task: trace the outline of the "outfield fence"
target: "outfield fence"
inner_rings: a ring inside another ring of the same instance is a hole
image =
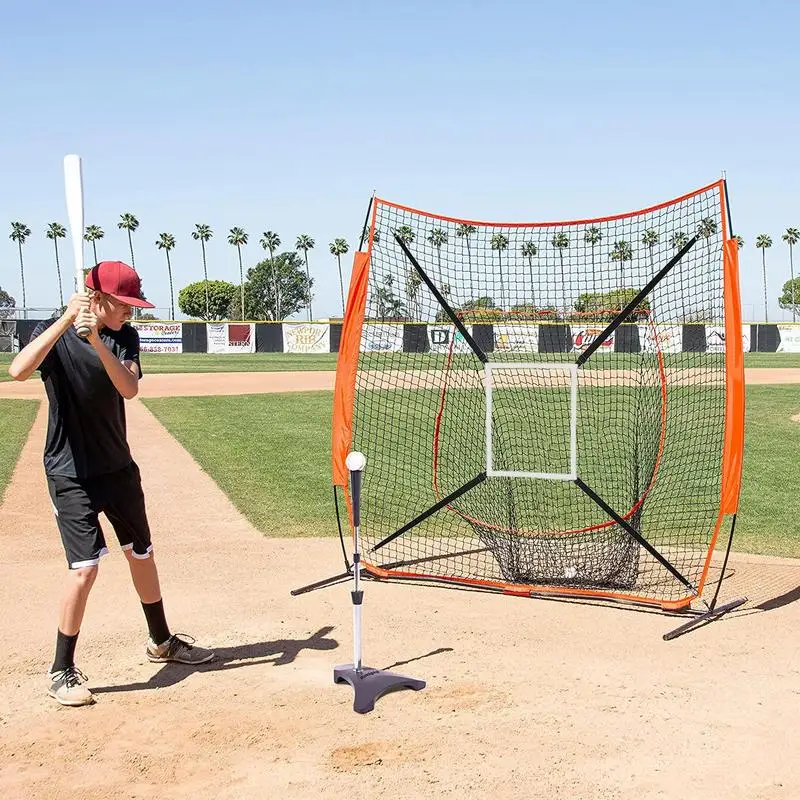
[[[318,322],[241,322],[131,321],[139,332],[142,351],[154,353],[305,353],[314,354],[339,352],[342,323]],[[590,345],[605,328],[605,323],[499,323],[466,325],[468,331],[485,352],[509,353],[520,352],[579,353]],[[725,331],[717,325],[691,324],[654,326],[642,324],[624,324],[600,347],[600,352],[638,352],[651,350],[666,353],[695,352],[722,353],[725,349]],[[449,353],[468,352],[468,346],[453,325],[441,324],[375,321],[365,323],[360,344],[362,352]],[[800,324],[786,323],[765,324],[754,323],[741,326],[744,352],[800,352]],[[26,344],[36,326],[49,316],[41,314],[36,318],[0,318],[0,352],[15,352]]]

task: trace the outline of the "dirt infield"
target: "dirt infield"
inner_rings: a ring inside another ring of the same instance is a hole
[[[332,685],[332,666],[351,660],[351,610],[347,583],[293,598],[289,589],[341,570],[339,543],[330,539],[265,539],[252,528],[208,477],[138,400],[128,404],[131,443],[142,470],[170,624],[218,650],[218,661],[194,671],[174,665],[155,666],[144,659],[145,626],[124,559],[116,549],[103,561],[81,636],[78,660],[99,700],[87,709],[63,709],[46,697],[45,672],[52,657],[58,597],[66,566],[40,471],[45,417],[41,411],[0,510],[0,538],[8,567],[0,591],[8,646],[0,686],[0,787],[5,797],[92,800],[128,798],[425,798],[429,797],[648,800],[657,798],[759,800],[800,798],[800,762],[796,755],[800,682],[800,561],[735,555],[721,596],[748,595],[746,607],[690,635],[665,644],[660,636],[680,621],[662,614],[596,604],[518,599],[479,592],[368,582],[365,587],[365,654],[371,666],[392,667],[428,681],[426,690],[386,695],[370,715],[353,714],[351,689]],[[142,394],[200,394],[203,384],[239,392],[332,388],[332,373],[152,376],[142,383]]]
[[[160,374],[146,375],[140,385],[140,397],[253,394],[271,392],[330,390],[334,388],[335,373],[331,371],[307,371],[303,372],[257,372]],[[746,370],[746,382],[750,384],[787,384],[800,383],[800,368],[754,368]],[[0,384],[0,398],[37,399],[44,398],[43,384],[38,380],[32,379],[23,383],[8,382]],[[380,388],[385,385],[394,388],[402,387],[410,373],[374,372],[375,387]],[[442,372],[432,371],[431,386],[437,388],[441,386]],[[422,388],[418,372],[411,383],[412,388]]]

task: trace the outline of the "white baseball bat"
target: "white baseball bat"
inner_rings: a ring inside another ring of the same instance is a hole
[[[84,274],[84,210],[82,169],[81,158],[77,155],[71,154],[64,157],[64,165],[65,187],[69,229],[73,247],[76,291],[86,293]],[[90,333],[88,328],[79,328],[78,335],[85,337]]]

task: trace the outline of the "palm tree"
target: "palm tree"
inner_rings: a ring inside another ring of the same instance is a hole
[[[498,256],[500,287],[501,309],[505,302],[505,291],[502,267],[502,252],[507,249],[509,242],[508,238],[503,233],[496,233],[491,238],[490,243],[491,249],[498,251]]]
[[[308,251],[314,248],[315,242],[313,238],[306,234],[300,234],[296,240],[295,249],[299,251],[303,250],[307,276],[310,285],[310,276],[308,258]],[[312,306],[310,293],[309,296],[308,312],[309,320],[310,322],[313,318]]]
[[[790,277],[792,312],[793,323],[796,321],[795,298],[795,290],[793,264],[793,246],[797,244],[800,239],[800,232],[797,228],[789,227],[781,238],[789,245],[790,263]]]
[[[528,260],[531,283],[531,303],[532,307],[535,307],[536,301],[535,291],[534,290],[536,285],[533,268],[533,258],[537,255],[538,251],[536,244],[532,241],[524,241],[520,248],[521,255]]]
[[[417,296],[422,282],[420,277],[415,268],[413,266],[409,268],[406,278],[406,295],[409,302],[409,310],[414,321],[420,316],[417,301]]]
[[[248,240],[248,235],[242,227],[232,227],[229,232],[228,243],[237,248],[239,265],[240,277],[241,309],[241,319],[244,320],[245,316],[245,297],[242,258],[241,253],[241,247],[247,244]]]
[[[157,248],[165,251],[168,271],[170,290],[170,319],[175,320],[173,281],[171,269],[170,251],[174,249],[176,244],[175,237],[170,233],[161,233],[155,243]],[[208,305],[207,307],[207,317],[208,315]]]
[[[206,319],[210,319],[210,308],[208,288],[208,284],[207,261],[206,257],[205,244],[213,236],[213,232],[209,225],[205,224],[195,224],[195,229],[191,234],[193,239],[200,242],[202,251],[202,255],[204,274],[204,281],[206,308]]]
[[[365,243],[368,245],[371,228],[371,223],[367,223],[363,228],[359,246],[363,247]],[[375,227],[372,237],[373,246],[380,243],[380,234],[379,229]]]
[[[681,250],[689,241],[688,235],[682,231],[677,231],[670,239],[670,246],[677,251]]]
[[[427,241],[437,249],[437,263],[439,271],[439,276],[441,279],[441,247],[447,243],[449,237],[446,231],[440,227],[436,227],[430,231],[427,237]]]
[[[383,279],[382,285],[378,286],[374,296],[378,314],[381,319],[396,318],[403,316],[406,310],[401,301],[394,293],[392,288],[394,280],[392,274],[386,274]]]
[[[329,244],[329,248],[332,255],[336,257],[338,264],[338,269],[340,282],[340,286],[342,306],[342,314],[344,317],[345,305],[341,264],[341,256],[347,253],[350,247],[344,238],[337,238]]]
[[[595,248],[601,241],[603,237],[603,234],[598,226],[590,226],[585,232],[583,241],[591,247],[592,282],[592,284],[596,284],[594,275],[595,273]],[[588,279],[585,288],[588,294],[590,285]]]
[[[129,246],[131,258],[131,265],[135,270],[135,261],[134,252],[132,244],[132,233],[136,231],[139,226],[139,222],[134,214],[127,212],[120,215],[120,221],[117,228],[126,230],[129,242]],[[138,318],[140,311],[138,307],[134,309],[134,317]]]
[[[131,258],[131,265],[135,270],[135,265],[134,252],[132,244],[132,233],[138,229],[139,225],[138,219],[131,213],[124,213],[120,215],[121,220],[118,224],[118,228],[126,230],[129,242],[129,246]]]
[[[688,234],[679,230],[670,237],[669,244],[678,253],[689,241]],[[680,270],[678,274],[683,291],[687,292],[687,278],[685,270]]]
[[[739,250],[740,250],[744,247],[745,241],[742,236],[738,235],[737,235],[733,237],[737,244]]]
[[[650,258],[651,270],[654,268],[653,253],[654,246],[659,242],[660,237],[658,232],[654,229],[649,229],[644,232],[641,242],[648,248]]]
[[[416,300],[421,280],[413,266],[410,267],[406,277],[406,295],[409,301],[409,306],[408,310],[413,322],[417,316],[417,307]],[[408,245],[414,241],[416,234],[412,227],[408,225],[402,225],[394,231],[395,235],[403,244]]]
[[[612,261],[616,261],[620,263],[619,275],[619,289],[624,288],[624,263],[627,261],[632,261],[632,249],[630,243],[623,239],[615,242],[610,256]]]
[[[84,240],[92,243],[94,263],[95,264],[99,263],[96,250],[96,242],[104,237],[104,232],[100,226],[96,225],[90,225],[86,227],[84,235]]]
[[[712,217],[707,217],[702,219],[698,227],[697,234],[706,240],[707,253],[709,260],[707,271],[710,276],[713,271],[713,267],[711,263],[710,252],[710,238],[717,232],[717,223]],[[709,302],[708,316],[710,322],[713,315],[713,297]],[[708,292],[711,292],[711,281],[707,281],[704,286]]]
[[[403,243],[407,245],[413,242],[415,239],[416,234],[412,227],[408,225],[403,225],[396,229],[395,233],[398,239],[400,239]]]
[[[765,312],[764,321],[768,323],[768,301],[766,275],[765,256],[765,249],[772,247],[772,240],[770,236],[766,234],[761,234],[757,236],[756,247],[762,251],[762,268],[764,295],[764,310]]]
[[[11,240],[17,242],[19,251],[19,256],[21,276],[22,294],[22,308],[27,309],[25,284],[24,273],[24,266],[22,250],[22,246],[31,234],[30,228],[23,222],[16,221],[11,223],[12,231],[9,237]],[[27,319],[27,310],[25,313]]]
[[[558,250],[560,262],[561,280],[562,295],[564,299],[564,304],[565,312],[569,305],[569,299],[567,296],[563,257],[563,251],[569,247],[569,239],[565,232],[559,232],[554,235],[551,243]]]
[[[456,236],[464,240],[467,250],[468,262],[468,266],[471,272],[471,252],[469,238],[476,233],[476,227],[470,224],[462,223],[456,227]]]
[[[716,233],[717,229],[717,225],[716,221],[709,217],[707,217],[702,219],[698,227],[698,235],[706,239],[706,243],[710,248],[710,237]]]
[[[644,233],[641,240],[643,245],[648,248],[651,269],[650,278],[654,277],[655,272],[654,263],[653,250],[655,246],[660,241],[660,236],[657,230],[653,229],[647,229]],[[651,318],[655,319],[655,298],[656,290],[655,287],[652,291],[650,311]]]
[[[62,282],[60,271],[60,267],[58,247],[58,238],[66,238],[66,229],[62,224],[55,222],[48,224],[45,236],[54,242],[55,256],[59,289],[60,307],[64,306]]]
[[[274,251],[281,245],[281,239],[277,233],[270,231],[264,231],[259,243],[265,251],[269,252],[273,275],[273,281],[275,293],[275,322],[282,319],[280,307],[280,295],[278,283],[275,273]]]

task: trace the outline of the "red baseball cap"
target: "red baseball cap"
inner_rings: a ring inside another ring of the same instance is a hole
[[[88,272],[85,283],[88,288],[105,293],[128,305],[143,308],[155,308],[153,304],[144,299],[141,292],[141,279],[132,267],[120,261],[104,261],[99,263]]]

